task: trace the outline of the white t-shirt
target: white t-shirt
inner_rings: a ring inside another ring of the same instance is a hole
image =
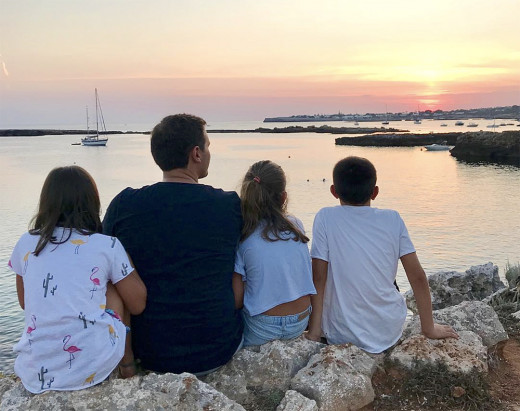
[[[48,243],[37,258],[33,253],[40,236],[25,233],[16,244],[9,263],[14,272],[23,277],[25,304],[25,325],[20,341],[12,348],[17,354],[14,369],[28,391],[35,393],[50,390],[74,390],[86,388],[103,381],[118,364],[124,353],[126,333],[125,325],[105,312],[107,282],[117,283],[133,270],[123,246],[116,238],[98,234],[86,236],[73,231],[67,242],[59,245]],[[66,238],[68,231],[57,227],[53,234],[57,239]]]
[[[303,296],[316,293],[312,279],[311,261],[307,244],[292,240],[293,234],[287,232],[281,236],[290,239],[286,241],[280,240],[272,242],[262,239],[262,231],[265,224],[260,224],[253,233],[240,243],[237,251],[235,263],[235,272],[241,274],[245,283],[244,306],[251,317],[260,314],[278,305],[293,301]],[[292,221],[304,232],[301,221],[291,216]]]
[[[400,338],[407,311],[404,299],[394,286],[399,258],[415,251],[403,221],[397,211],[373,208],[368,206],[337,206],[320,209],[314,220],[311,256],[328,262],[328,274],[325,288],[322,319],[322,330],[329,343],[336,344],[351,343],[371,353],[379,353],[390,347]]]

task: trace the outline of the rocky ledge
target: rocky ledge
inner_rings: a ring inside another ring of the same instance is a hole
[[[352,345],[328,346],[301,338],[288,341],[274,341],[258,347],[250,347],[240,350],[229,363],[214,373],[200,379],[191,374],[154,374],[142,375],[126,380],[113,377],[103,383],[85,390],[70,392],[48,392],[38,395],[29,394],[19,381],[11,377],[0,378],[0,409],[7,411],[24,409],[55,410],[119,409],[134,410],[255,410],[300,411],[323,410],[332,411],[361,409],[374,401],[376,395],[373,383],[375,374],[390,374],[396,369],[405,374],[421,363],[428,367],[441,363],[447,372],[462,375],[471,373],[488,374],[489,353],[509,337],[490,303],[498,300],[503,301],[509,293],[518,299],[518,289],[506,287],[497,276],[497,268],[490,263],[485,265],[473,267],[464,273],[449,272],[439,273],[430,277],[430,285],[434,291],[434,303],[441,308],[433,313],[437,321],[452,325],[459,333],[461,339],[429,340],[420,334],[419,319],[415,315],[407,322],[402,338],[390,352],[375,355],[367,353]],[[464,396],[464,388],[452,387],[459,396]],[[466,293],[472,301],[459,301]],[[407,299],[413,309],[413,297],[410,293]],[[400,396],[399,391],[386,396]],[[446,301],[440,302],[441,296],[447,296]]]
[[[432,144],[441,144],[446,141],[448,145],[455,145],[456,142],[459,136],[463,134],[470,134],[472,133],[451,132],[449,133],[433,133],[427,134],[395,133],[375,134],[356,137],[340,137],[335,139],[335,145],[342,145],[365,146],[392,147],[403,147],[422,146]]]
[[[474,161],[482,160],[489,161],[504,161],[520,164],[520,131],[505,131],[500,133],[489,132],[469,133],[464,133],[458,137],[454,148],[450,151],[453,156],[459,159]]]

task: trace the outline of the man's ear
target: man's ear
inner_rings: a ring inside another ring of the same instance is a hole
[[[370,200],[375,200],[375,199],[379,193],[379,187],[377,186],[375,186],[372,194],[370,198],[372,199]]]
[[[199,146],[194,146],[190,153],[190,158],[196,163],[200,163],[201,161],[201,156],[200,154],[201,150]]]
[[[332,184],[330,187],[330,191],[333,196],[337,199],[339,198],[339,197],[335,189],[335,186]]]

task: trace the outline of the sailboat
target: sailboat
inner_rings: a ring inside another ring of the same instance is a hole
[[[102,132],[106,132],[106,127],[97,90],[97,87],[95,90],[96,118],[96,135],[91,135],[89,134],[85,137],[81,139],[81,144],[84,146],[106,146],[109,138],[100,138],[99,134],[100,130],[100,126]],[[89,133],[89,128],[88,107],[87,110],[87,133]]]
[[[388,114],[387,107],[385,104],[385,121],[382,122],[383,125],[388,125],[389,123],[388,118]]]

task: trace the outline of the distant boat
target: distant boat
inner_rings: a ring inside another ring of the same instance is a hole
[[[415,119],[414,122],[414,124],[421,124],[422,123],[420,119]]]
[[[455,125],[458,126],[463,126],[464,124],[464,122],[460,121],[455,122]]]
[[[492,125],[487,125],[487,128],[497,128],[501,126],[494,124],[490,124]]]
[[[468,124],[467,127],[478,127],[478,124],[473,122],[472,122]]]
[[[383,121],[382,124],[384,125],[388,125],[389,123],[389,121]]]
[[[96,87],[95,92],[96,118],[96,135],[88,135],[80,140],[83,146],[107,146],[108,138],[99,138],[100,126],[102,132],[106,132],[106,127],[102,111],[100,102]],[[87,133],[89,132],[88,109],[87,107]]]
[[[354,124],[355,126],[359,126],[359,125],[358,121],[355,121]]]
[[[443,123],[439,126],[443,127],[447,127],[449,125],[445,123]]]
[[[441,144],[433,144],[424,146],[424,148],[428,151],[443,151],[450,150],[450,146],[448,144],[447,146],[447,141],[445,141]]]

